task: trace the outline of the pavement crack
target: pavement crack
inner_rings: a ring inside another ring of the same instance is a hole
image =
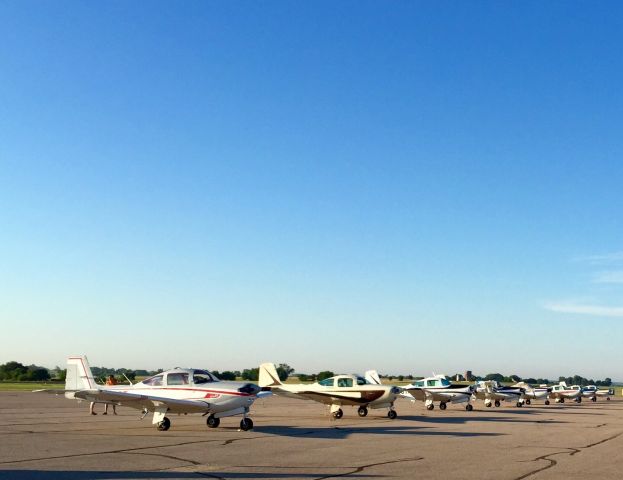
[[[191,465],[196,466],[202,465],[202,463],[189,459],[159,453],[139,452],[127,452],[128,454],[137,455],[145,455],[166,458],[183,462]]]
[[[425,459],[422,457],[413,457],[411,458],[399,459],[390,461],[380,462],[365,465],[357,467],[350,467],[355,469],[348,472],[343,473],[324,476],[315,478],[314,480],[323,480],[331,478],[345,477],[351,475],[360,473],[367,469],[378,466],[407,462],[413,462]]]

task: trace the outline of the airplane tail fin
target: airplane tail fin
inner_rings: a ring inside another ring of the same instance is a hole
[[[65,390],[89,390],[98,389],[98,387],[92,373],[86,356],[82,355],[83,356],[72,356],[67,358],[67,370],[65,386]],[[65,395],[73,397],[73,393],[69,392]]]
[[[378,372],[375,370],[369,370],[365,372],[365,379],[371,384],[376,384],[381,385],[382,383],[379,376]]]
[[[281,385],[282,383],[279,378],[277,371],[273,363],[265,363],[260,365],[259,370],[259,380],[258,382],[260,387],[268,387]]]

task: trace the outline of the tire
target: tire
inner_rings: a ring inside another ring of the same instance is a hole
[[[393,420],[393,419],[397,418],[397,413],[396,411],[392,409],[393,410],[389,410],[387,415],[389,419]]]
[[[206,422],[208,427],[211,428],[216,428],[218,427],[220,423],[220,419],[215,417],[212,413],[207,419]]]
[[[473,406],[471,404],[467,404],[465,408],[467,412],[468,411],[472,411],[473,410]]]
[[[597,400],[597,398],[596,397],[592,397],[591,400],[592,402],[596,402]]]
[[[170,428],[171,424],[170,420],[166,417],[164,417],[162,421],[158,422],[157,427],[158,430],[161,431],[166,431]]]
[[[545,405],[549,405],[550,403],[550,401],[549,400],[545,400]]]
[[[426,406],[427,410],[432,410],[434,409],[434,405],[432,404],[430,404]]]
[[[488,408],[492,407],[492,403],[485,403],[485,406]]]
[[[332,414],[335,419],[341,419],[343,416],[343,411],[340,409],[339,409]]]
[[[526,399],[525,401],[526,405],[531,405],[531,401],[530,399]]]
[[[499,400],[495,400],[494,404],[495,406],[496,407],[500,407],[501,404]]]
[[[368,409],[366,407],[362,406],[358,408],[358,415],[361,417],[366,417],[368,413]]]
[[[240,422],[240,429],[244,431],[247,431],[252,429],[253,427],[253,421],[249,418],[243,418]]]
[[[439,406],[440,409],[442,410],[446,410],[447,406],[445,402],[441,402]]]
[[[523,406],[523,403],[519,401],[518,401],[516,405],[519,409],[520,408]]]

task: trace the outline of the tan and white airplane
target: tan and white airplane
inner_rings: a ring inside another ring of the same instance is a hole
[[[553,385],[550,393],[549,394],[549,399],[553,399],[557,403],[563,403],[567,400],[572,400],[580,404],[582,400],[582,388],[576,385],[569,387],[563,380],[557,385]]]
[[[152,423],[156,425],[158,430],[167,431],[172,423],[166,414],[177,414],[200,413],[207,416],[207,427],[216,428],[220,423],[220,418],[238,415],[243,415],[239,428],[246,431],[253,428],[253,421],[248,417],[249,409],[260,393],[260,387],[252,383],[222,381],[206,370],[177,368],[160,373],[135,384],[110,386],[100,385],[96,383],[85,355],[68,357],[65,390],[35,390],[35,392],[58,394],[64,393],[66,398],[130,407],[143,411],[142,419],[150,412],[154,413]]]
[[[587,398],[596,403],[598,397],[605,397],[608,402],[611,396],[614,396],[614,389],[598,389],[598,387],[594,385],[590,385],[582,388],[582,393],[583,397]]]
[[[269,391],[275,394],[295,398],[313,400],[330,406],[330,412],[334,419],[342,418],[343,414],[342,406],[358,406],[358,416],[365,417],[368,413],[368,408],[374,409],[387,408],[388,412],[387,416],[391,419],[395,419],[397,414],[394,408],[394,402],[403,390],[394,386],[388,386],[372,383],[363,377],[354,375],[337,375],[312,384],[283,384],[280,380],[274,364],[270,363],[265,363],[259,366],[259,384],[262,390]],[[376,376],[375,371],[369,371],[366,376],[371,373]]]

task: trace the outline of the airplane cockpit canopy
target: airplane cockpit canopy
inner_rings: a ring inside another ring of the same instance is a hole
[[[328,387],[349,388],[357,385],[359,386],[369,384],[364,378],[360,376],[348,375],[341,375],[333,377],[318,381],[319,385]]]
[[[217,377],[211,373],[207,371],[203,370],[199,370],[195,369],[197,370],[193,370],[193,380],[194,384],[199,384],[208,383],[212,382],[219,381]]]

